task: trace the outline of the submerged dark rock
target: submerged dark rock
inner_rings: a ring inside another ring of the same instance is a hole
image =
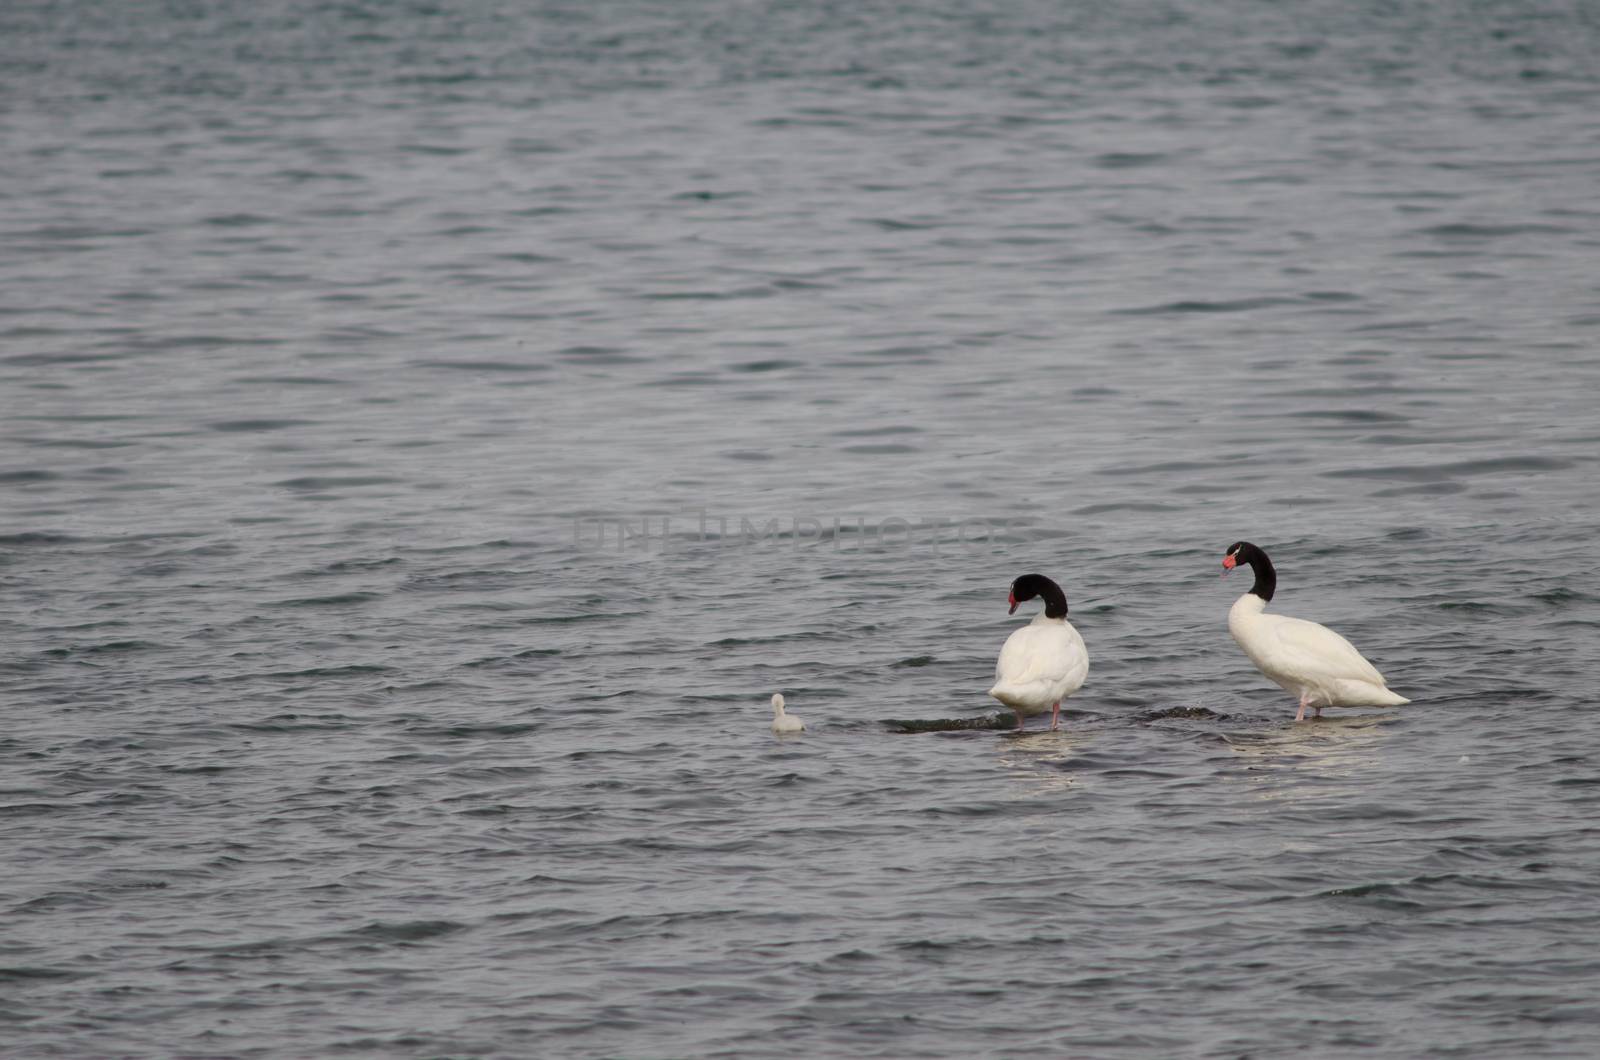
[[[1139,720],[1146,722],[1169,719],[1199,719],[1222,720],[1229,716],[1200,706],[1178,706],[1159,710],[1149,711],[1139,716]]]
[[[974,730],[1007,730],[1015,728],[1014,717],[992,714],[974,718],[938,719],[883,719],[881,723],[893,732],[909,734],[936,732]]]

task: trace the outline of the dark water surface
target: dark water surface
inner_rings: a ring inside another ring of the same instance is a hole
[[[1579,3],[844,3],[347,4],[20,2],[0,10],[0,1044],[4,1057],[606,1056],[1585,1057],[1600,1054],[1597,460],[1600,449],[1600,18]],[[1223,548],[1242,537],[1269,548],[1281,571],[1276,609],[1329,623],[1361,646],[1413,706],[1304,724],[1227,638],[1224,613],[1247,579],[1217,580]],[[1035,568],[1064,583],[1093,665],[1061,733],[901,733],[883,721],[982,717],[1012,577]],[[767,732],[772,691],[809,725],[796,741]]]

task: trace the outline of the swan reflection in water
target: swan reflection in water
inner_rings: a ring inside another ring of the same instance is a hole
[[[1326,785],[1319,782],[1346,779],[1365,772],[1381,762],[1381,753],[1389,735],[1389,727],[1401,719],[1396,713],[1354,715],[1346,717],[1324,717],[1312,724],[1298,723],[1222,734],[1233,753],[1248,761],[1243,779],[1263,786],[1262,799],[1316,799],[1349,795],[1349,784]]]
[[[1093,739],[1088,733],[1063,729],[1057,731],[1041,730],[1007,734],[998,741],[998,763],[1009,772],[1018,797],[1033,798],[1070,789],[1076,784],[1076,778],[1068,767],[1070,760],[1081,753]]]

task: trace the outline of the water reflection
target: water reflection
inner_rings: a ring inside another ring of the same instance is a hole
[[[1227,733],[1223,736],[1234,753],[1247,761],[1245,777],[1252,782],[1263,785],[1262,798],[1322,798],[1347,789],[1344,784],[1329,786],[1308,782],[1343,781],[1379,764],[1393,724],[1400,719],[1396,713],[1329,717],[1301,723],[1288,722],[1253,731]]]
[[[1062,729],[1055,731],[1046,730],[1007,734],[998,741],[998,763],[1010,772],[1018,797],[1031,798],[1066,790],[1076,783],[1075,776],[1068,767],[1068,762],[1083,751],[1093,740],[1090,734]]]

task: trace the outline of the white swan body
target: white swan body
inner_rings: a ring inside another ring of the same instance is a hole
[[[1311,706],[1319,716],[1323,707],[1375,707],[1396,706],[1411,702],[1388,689],[1384,676],[1344,637],[1320,624],[1287,616],[1264,613],[1275,586],[1275,573],[1264,552],[1245,542],[1230,550],[1224,564],[1230,568],[1239,562],[1250,563],[1256,572],[1257,585],[1233,603],[1228,616],[1228,631],[1259,671],[1300,700],[1296,721],[1303,720],[1306,708]]]
[[[774,694],[771,700],[774,716],[771,726],[772,731],[777,734],[790,734],[802,732],[805,727],[801,719],[785,713],[785,700],[781,694]]]
[[[1088,658],[1085,644],[1075,628],[1064,619],[1050,619],[1040,614],[1030,623],[1016,630],[1008,637],[998,657],[994,686],[987,692],[990,696],[1024,716],[1041,714],[1082,687],[1087,675]]]
[[[1344,637],[1320,624],[1287,616],[1263,613],[1267,602],[1249,592],[1238,599],[1229,610],[1228,628],[1234,639],[1263,674],[1312,707],[1362,707],[1395,706],[1410,702],[1387,688],[1385,679]]]
[[[1047,609],[1026,625],[1012,632],[1002,647],[996,665],[995,682],[987,694],[1016,712],[1018,730],[1022,728],[1023,718],[1052,711],[1052,730],[1059,727],[1059,703],[1082,687],[1087,675],[1089,663],[1086,647],[1078,631],[1067,621],[1065,597],[1054,583],[1037,575],[1029,575],[1014,582],[1011,598],[1013,612],[1017,602],[1039,594],[1046,598]],[[1027,579],[1037,579],[1037,583],[1029,584]]]

